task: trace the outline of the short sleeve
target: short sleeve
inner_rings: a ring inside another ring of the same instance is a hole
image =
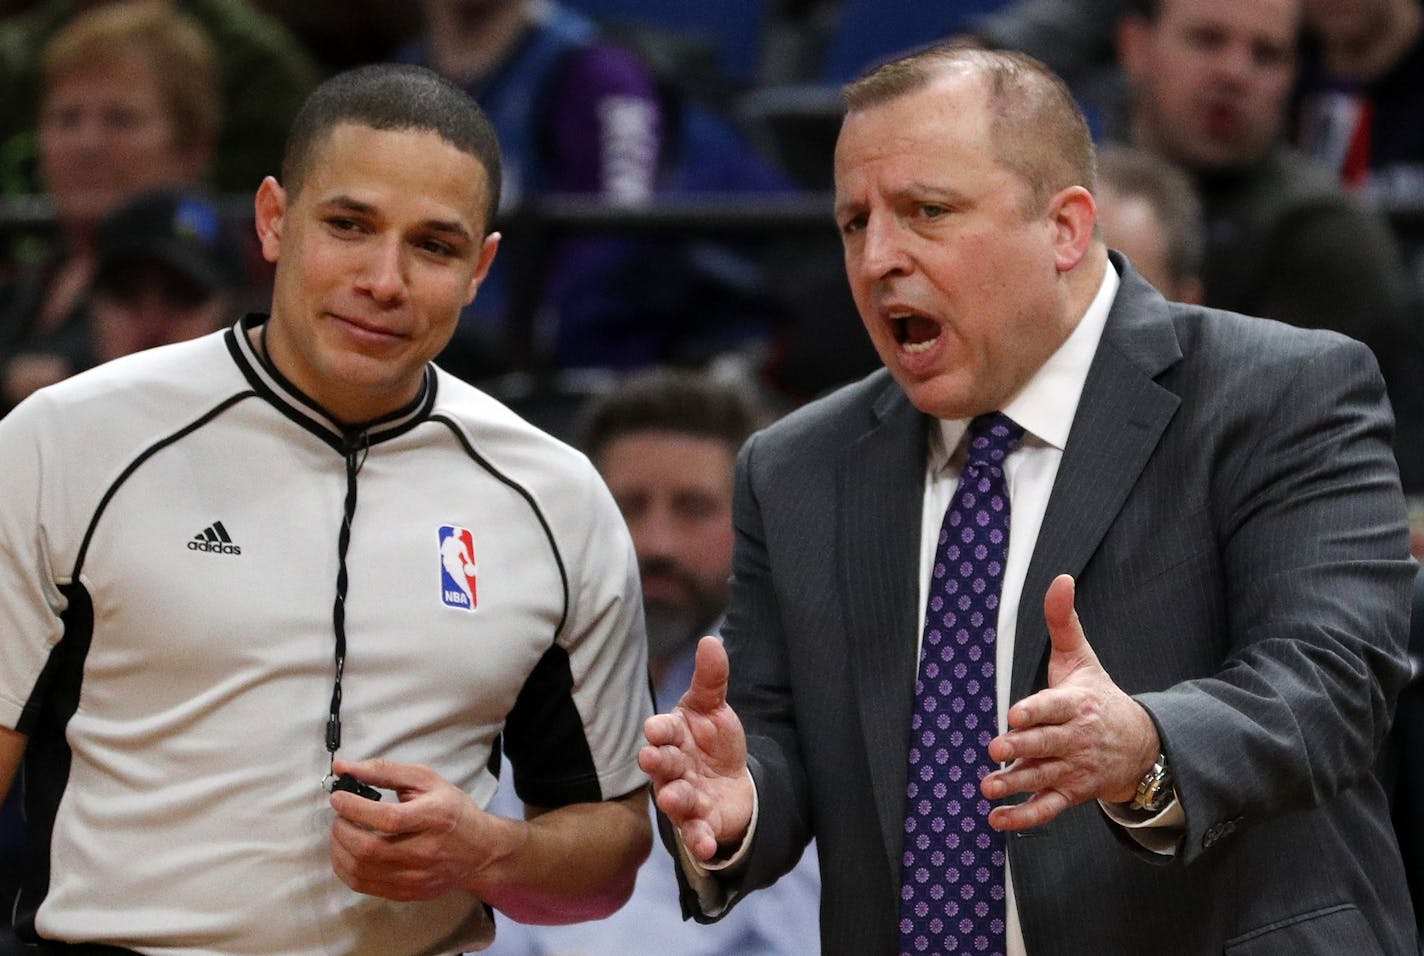
[[[553,517],[554,535],[569,584],[568,616],[555,642],[531,674],[505,724],[505,746],[514,768],[515,790],[525,803],[545,808],[621,797],[648,782],[637,762],[644,722],[652,712],[652,693],[647,671],[646,644],[637,564],[631,541],[615,502],[589,465],[580,493]]]
[[[65,605],[49,553],[52,529],[46,526],[44,496],[55,483],[46,480],[43,436],[50,423],[44,415],[46,405],[40,397],[29,400],[0,421],[0,545],[0,699],[0,725],[19,730],[23,711],[51,652],[63,633],[62,615]]]

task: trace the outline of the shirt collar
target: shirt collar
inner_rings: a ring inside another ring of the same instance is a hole
[[[323,408],[291,382],[253,345],[249,331],[258,328],[268,321],[268,315],[254,313],[245,316],[227,330],[225,336],[230,354],[254,390],[288,417],[316,435],[338,450],[344,450],[354,442],[369,445],[400,435],[424,421],[433,410],[437,386],[433,366],[427,364],[419,393],[406,405],[373,421],[351,425],[343,425],[327,414]]]
[[[1103,278],[1094,298],[1072,332],[1001,411],[1025,428],[1025,441],[1053,447],[1061,451],[1065,448],[1078,403],[1110,310],[1120,285],[1118,274],[1110,262],[1105,264]],[[969,421],[964,419],[936,419],[930,438],[930,462],[933,474],[945,467],[967,431]]]

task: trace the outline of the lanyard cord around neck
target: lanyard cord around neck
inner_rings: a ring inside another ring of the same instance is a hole
[[[348,586],[348,573],[346,560],[357,501],[357,477],[365,462],[369,449],[369,432],[364,428],[347,432],[343,436],[342,448],[346,469],[346,490],[342,523],[338,539],[338,565],[337,584],[333,607],[334,657],[334,678],[325,738],[326,748],[329,755],[329,769],[326,784],[329,788],[334,778],[334,757],[341,744],[341,725],[342,683],[346,658],[345,605]],[[270,320],[261,326],[259,336],[261,356],[270,363],[268,344]]]
[[[334,665],[334,681],[326,732],[326,747],[332,762],[341,742],[340,710],[342,701],[342,682],[346,655],[345,604],[348,585],[348,573],[346,561],[357,500],[357,476],[365,461],[369,446],[368,433],[363,431],[347,434],[343,441],[347,481],[343,520],[338,540],[338,568],[336,592],[333,609],[333,627],[335,638]]]

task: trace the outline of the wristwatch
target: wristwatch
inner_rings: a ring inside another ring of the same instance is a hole
[[[1171,770],[1168,766],[1165,754],[1160,752],[1152,767],[1143,777],[1137,787],[1135,795],[1131,803],[1132,809],[1154,813],[1160,811],[1169,801],[1173,794]]]

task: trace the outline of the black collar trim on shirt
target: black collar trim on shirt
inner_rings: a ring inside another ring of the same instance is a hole
[[[412,401],[388,414],[368,422],[343,426],[276,369],[274,365],[254,347],[248,333],[268,321],[268,315],[254,312],[243,317],[225,333],[228,348],[239,368],[255,390],[281,412],[340,452],[346,452],[354,437],[364,435],[363,444],[372,445],[401,435],[427,419],[436,403],[437,382],[433,367],[427,364],[420,390]]]

